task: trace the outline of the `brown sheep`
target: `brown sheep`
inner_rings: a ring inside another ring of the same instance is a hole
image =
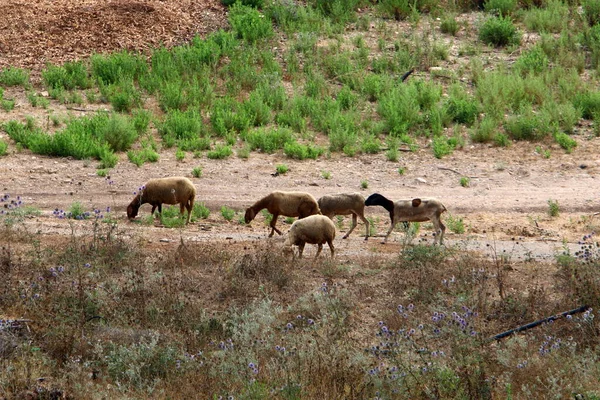
[[[341,194],[325,195],[318,199],[318,204],[322,214],[330,218],[336,215],[352,215],[352,226],[348,232],[343,237],[345,240],[357,226],[357,217],[360,217],[366,227],[365,240],[368,240],[369,234],[369,222],[365,217],[364,212],[365,204],[365,200],[362,194],[358,193],[339,193]]]
[[[390,227],[385,237],[384,244],[397,223],[402,222],[422,222],[430,220],[433,224],[436,236],[434,240],[434,244],[439,241],[442,246],[445,227],[440,218],[441,214],[446,211],[445,206],[439,201],[435,199],[420,199],[416,198],[409,200],[401,200],[394,202],[375,192],[367,198],[364,205],[371,206],[378,205],[383,207],[389,212],[391,221]]]
[[[250,223],[261,210],[265,209],[273,215],[270,225],[272,229],[268,237],[272,237],[275,231],[280,235],[283,233],[275,226],[279,215],[291,217],[297,217],[301,219],[314,214],[320,214],[319,207],[314,197],[308,193],[304,192],[292,192],[274,191],[256,202],[250,207],[246,209],[245,216],[245,223]]]
[[[147,203],[152,205],[151,213],[153,214],[157,207],[160,214],[162,212],[162,204],[179,204],[182,218],[184,214],[184,209],[188,210],[187,223],[190,223],[191,214],[193,207],[196,193],[196,189],[194,185],[188,178],[182,177],[169,177],[149,180],[140,190],[128,206],[127,211],[128,218],[131,220],[137,216],[140,206]]]

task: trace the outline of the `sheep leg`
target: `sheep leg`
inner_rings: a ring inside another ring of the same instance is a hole
[[[369,222],[364,215],[360,215],[361,220],[362,220],[366,227],[365,241],[366,240],[368,240],[370,229],[370,224]]]
[[[315,259],[318,258],[318,257],[322,250],[323,245],[321,244],[323,243],[318,243],[318,248],[317,252],[315,256]]]
[[[396,224],[393,222],[392,222],[389,229],[382,242],[382,244],[384,244],[386,243],[389,236],[393,230]]]
[[[352,213],[352,225],[350,229],[343,237],[343,239],[344,239],[348,238],[351,233],[355,228],[357,225],[357,215],[354,213]]]
[[[434,243],[435,245],[438,241],[440,245],[443,245],[443,238],[445,230],[445,227],[439,218],[434,218],[433,217],[432,222],[434,226],[436,236],[434,239]]]
[[[279,214],[273,214],[273,217],[271,221],[270,226],[272,229],[269,235],[269,237],[272,237],[274,233],[275,232],[276,232],[280,235],[282,235],[282,232],[278,229],[275,227],[277,220]]]
[[[327,240],[327,242],[330,248],[332,260],[334,258],[335,248],[334,250],[333,240]]]
[[[188,214],[187,223],[189,223],[191,218],[191,213],[193,209],[194,203],[194,198],[190,198],[192,199],[189,199],[186,205],[187,211],[188,209]]]
[[[299,254],[299,258],[302,258],[302,256],[305,244],[304,242],[300,242],[302,243],[298,244]]]

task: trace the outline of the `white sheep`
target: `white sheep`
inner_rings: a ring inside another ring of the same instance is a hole
[[[196,193],[196,189],[194,185],[188,178],[182,177],[169,177],[149,180],[140,190],[127,208],[127,214],[129,219],[133,219],[137,216],[140,206],[147,203],[152,204],[152,209],[151,213],[154,214],[155,209],[158,208],[159,213],[162,213],[162,204],[179,204],[182,218],[184,214],[184,209],[188,210],[187,223],[190,223],[191,214],[193,207]]]
[[[295,221],[288,232],[288,235],[284,244],[284,248],[287,252],[291,251],[293,245],[297,245],[299,250],[299,258],[302,258],[304,247],[306,243],[318,245],[318,250],[315,257],[316,259],[322,250],[323,244],[326,243],[330,246],[331,256],[333,259],[335,251],[333,243],[336,231],[335,226],[330,218],[322,215],[312,215]]]
[[[291,192],[275,191],[259,200],[250,207],[246,209],[245,216],[245,223],[250,223],[261,210],[266,208],[273,216],[270,224],[271,230],[269,237],[273,236],[275,231],[280,235],[283,233],[275,226],[279,215],[291,217],[297,217],[301,219],[312,215],[320,213],[319,207],[314,197],[308,193],[304,192]]]
[[[410,200],[400,200],[393,202],[380,194],[374,193],[367,198],[364,205],[371,206],[379,205],[383,207],[390,213],[391,224],[383,242],[385,242],[397,223],[402,222],[422,222],[430,220],[433,224],[436,236],[434,240],[434,244],[439,241],[442,246],[445,227],[440,218],[441,214],[446,211],[445,206],[439,201],[435,199],[421,199],[417,198]]]
[[[317,201],[322,214],[332,219],[336,215],[352,215],[352,226],[348,232],[343,237],[344,240],[348,237],[357,225],[357,217],[360,217],[366,227],[365,240],[368,240],[369,234],[369,222],[365,217],[364,213],[365,203],[364,195],[357,193],[343,193],[323,196]]]

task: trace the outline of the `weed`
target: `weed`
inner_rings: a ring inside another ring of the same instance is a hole
[[[21,86],[25,87],[29,86],[29,73],[27,70],[10,66],[0,70],[0,84],[6,86]]]
[[[203,219],[207,219],[210,214],[210,210],[206,207],[204,203],[200,203],[199,202],[195,203],[193,208],[192,211],[192,218],[195,219],[199,218]]]
[[[192,169],[191,173],[193,177],[198,178],[202,177],[203,171],[203,170],[202,166],[197,166]]]
[[[322,170],[321,173],[321,177],[328,180],[329,179],[331,179],[332,175],[330,171],[324,170]]]
[[[460,178],[460,185],[463,187],[469,187],[470,185],[470,178],[465,176],[464,176]]]
[[[405,175],[406,171],[406,167],[399,167],[397,171],[399,175]]]
[[[555,217],[559,216],[560,210],[559,204],[557,200],[554,200],[550,199],[547,201],[548,205],[548,213],[551,217]]]
[[[229,9],[228,19],[237,37],[250,43],[254,43],[259,40],[273,36],[273,29],[270,21],[255,9],[245,5],[241,1],[232,5]]]
[[[214,149],[208,152],[207,153],[207,157],[210,159],[223,159],[227,158],[233,154],[233,149],[232,151],[231,146],[219,144],[217,145],[216,145]]]
[[[279,174],[284,174],[288,172],[289,171],[289,167],[285,164],[278,164],[276,167],[276,172]]]
[[[458,234],[463,234],[465,231],[464,222],[462,217],[456,217],[450,214],[449,214],[446,219],[445,221],[448,228],[451,231]]]
[[[485,43],[495,46],[518,45],[520,42],[520,34],[510,18],[503,16],[497,17],[490,17],[481,25],[479,32],[479,39]]]
[[[234,218],[235,214],[235,210],[232,209],[227,207],[228,206],[222,206],[220,210],[220,212],[222,216],[226,221],[230,221]]]
[[[443,18],[442,19],[440,25],[440,29],[442,33],[449,34],[455,37],[459,29],[458,21],[457,23],[455,16],[451,15],[449,15]]]
[[[368,182],[368,180],[364,179],[362,181],[361,179],[360,187],[363,189],[367,189],[369,185]]]

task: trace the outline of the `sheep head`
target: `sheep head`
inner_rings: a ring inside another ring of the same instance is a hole
[[[255,217],[256,215],[255,211],[251,208],[247,208],[245,214],[245,223],[247,224],[251,222]]]
[[[135,204],[137,203],[134,201],[127,207],[127,215],[130,220],[134,219],[137,216],[139,208],[139,204]]]

